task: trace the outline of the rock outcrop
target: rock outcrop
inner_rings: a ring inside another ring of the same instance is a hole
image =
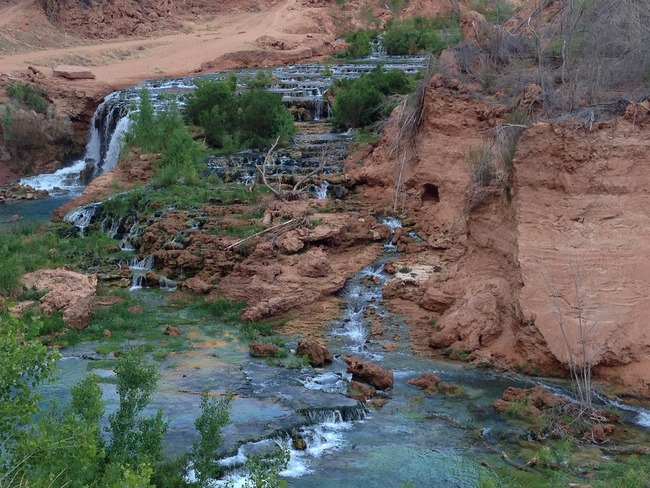
[[[309,338],[299,341],[296,351],[297,356],[301,356],[306,355],[308,359],[309,363],[312,367],[321,367],[327,364],[331,364],[333,360],[333,356],[325,345],[311,338]]]
[[[60,311],[65,322],[73,328],[82,329],[86,327],[90,321],[93,310],[93,298],[96,294],[97,282],[97,275],[85,275],[62,268],[57,269],[41,270],[23,275],[22,284],[27,288],[39,291],[47,290],[46,294],[39,300],[41,307],[45,313],[49,314],[56,310]]]
[[[617,377],[620,384],[650,396],[650,334],[645,330],[643,318],[650,314],[650,300],[647,293],[649,271],[640,257],[647,254],[650,200],[645,190],[650,184],[645,166],[650,148],[647,102],[630,105],[624,115],[602,122],[571,121],[533,124],[519,139],[514,155],[511,183],[469,206],[474,154],[484,148],[485,140],[503,120],[507,108],[474,99],[466,89],[439,75],[432,78],[425,95],[423,118],[416,155],[406,163],[398,196],[408,222],[425,241],[421,246],[408,252],[389,267],[394,274],[383,289],[391,309],[408,316],[415,350],[457,351],[469,359],[498,366],[516,366],[529,373],[567,370],[566,346],[558,323],[557,303],[570,336],[576,338],[576,282],[589,335],[588,359],[602,377]],[[393,203],[396,181],[396,160],[388,155],[397,131],[395,113],[383,138],[358,166],[352,158],[347,168],[360,193],[380,210]],[[535,88],[531,85],[524,95],[535,98]]]
[[[347,365],[347,372],[352,374],[353,380],[365,383],[379,390],[386,390],[392,388],[394,381],[394,376],[393,371],[382,368],[380,366],[370,363],[359,361],[353,358],[347,357],[343,359]]]
[[[79,66],[59,66],[52,68],[53,75],[56,76],[61,77],[72,80],[81,79],[95,79],[96,77],[94,73],[90,69]]]

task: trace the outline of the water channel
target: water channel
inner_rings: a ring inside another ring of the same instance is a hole
[[[170,423],[167,441],[169,454],[188,451],[196,437],[193,422],[199,414],[199,392],[206,388],[215,393],[236,392],[231,411],[232,422],[225,430],[226,441],[221,453],[230,480],[238,484],[244,475],[238,471],[248,455],[278,443],[291,445],[287,433],[295,429],[307,443],[307,450],[292,450],[289,466],[281,473],[291,487],[434,487],[475,487],[482,472],[481,460],[499,464],[499,452],[527,442],[526,425],[496,414],[492,405],[507,386],[534,386],[535,380],[521,376],[471,368],[453,362],[435,362],[413,355],[408,344],[408,327],[401,318],[385,310],[381,290],[389,278],[383,266],[398,255],[388,242],[383,256],[352,277],[341,291],[341,317],[327,325],[327,343],[335,358],[332,365],[321,369],[280,367],[249,357],[247,345],[232,338],[227,331],[217,338],[201,330],[201,323],[170,304],[165,291],[142,288],[135,279],[131,290],[161,322],[184,320],[199,346],[167,357],[160,364],[162,378],[150,409],[162,408]],[[348,136],[331,134],[324,122],[329,109],[322,93],[335,78],[356,76],[375,67],[371,62],[335,66],[309,64],[272,69],[272,76],[278,80],[274,89],[282,93],[286,104],[300,109],[311,127],[296,137],[294,147],[279,155],[277,172],[294,174],[310,170],[318,161],[319,150],[326,144],[343,157]],[[134,108],[140,86],[108,95],[94,116],[85,158],[56,174],[23,179],[23,183],[51,191],[54,196],[43,201],[0,207],[0,222],[16,213],[35,219],[47,218],[55,208],[84,189],[80,174],[89,170],[96,175],[117,165],[122,134],[128,129],[128,112]],[[369,409],[346,396],[349,379],[343,357],[352,355],[394,370],[395,383],[383,407]],[[109,379],[113,374],[110,369],[93,367],[93,360],[103,358],[94,351],[97,344],[86,343],[62,350],[63,359],[58,364],[58,380],[45,388],[46,397],[67,398],[70,387],[91,371]],[[260,154],[243,153],[227,158],[210,158],[209,166],[225,179],[246,183]],[[449,383],[461,385],[465,393],[451,396],[427,395],[406,382],[423,373],[434,373]],[[184,93],[194,87],[194,78],[145,82],[158,104],[165,103],[171,93]],[[384,59],[383,66],[413,72],[423,69],[425,58]],[[650,430],[650,412],[626,406],[624,412],[630,426]],[[114,410],[118,398],[113,384],[109,381],[102,384],[108,412]],[[369,317],[380,317],[386,330],[382,338],[372,337]],[[152,265],[143,258],[133,260],[131,269],[141,273]],[[397,219],[382,218],[382,223],[392,229],[401,225]],[[387,340],[399,344],[395,351],[384,348]],[[328,170],[332,175],[343,170],[335,163]],[[86,222],[75,216],[70,218],[82,228]],[[236,71],[239,80],[254,72]],[[298,337],[289,337],[289,347],[295,348]],[[562,382],[550,386],[565,394]],[[327,197],[328,187],[320,188],[320,197]],[[88,209],[82,218],[90,220],[93,214]]]

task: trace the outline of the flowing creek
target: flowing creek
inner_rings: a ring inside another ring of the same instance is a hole
[[[340,293],[342,317],[328,325],[327,343],[335,358],[333,364],[323,369],[279,367],[249,356],[247,345],[236,340],[232,332],[192,317],[168,304],[164,291],[142,288],[142,278],[153,265],[148,258],[134,258],[129,264],[133,277],[131,292],[138,295],[161,323],[183,323],[189,328],[194,347],[173,353],[160,362],[161,378],[149,411],[162,408],[170,424],[166,443],[171,454],[188,451],[197,437],[193,422],[200,413],[198,393],[205,389],[222,394],[236,392],[231,409],[231,424],[226,427],[222,462],[235,485],[243,479],[238,470],[248,455],[280,443],[291,445],[287,433],[295,429],[307,443],[306,451],[292,449],[289,467],[281,473],[292,487],[400,486],[410,482],[413,486],[476,487],[483,459],[498,466],[500,451],[514,448],[515,439],[526,439],[526,425],[496,414],[492,405],[507,386],[534,386],[536,379],[469,368],[461,364],[429,360],[411,354],[406,323],[383,307],[382,289],[389,277],[382,267],[398,254],[389,242],[382,257],[350,278]],[[305,119],[291,149],[278,152],[273,174],[302,175],[318,165],[324,147],[333,162],[324,169],[332,176],[343,171],[340,164],[350,139],[344,134],[332,134],[326,121],[330,106],[322,94],[333,79],[360,75],[374,67],[373,63],[325,66],[316,63],[272,69],[276,88],[298,117]],[[40,202],[29,202],[35,210],[12,208],[7,215],[24,212],[47,217],[54,208],[81,191],[88,179],[116,165],[123,136],[140,88],[136,87],[108,95],[94,116],[85,158],[54,175],[26,178],[21,182],[50,191],[56,196]],[[91,370],[108,380],[102,384],[108,413],[116,408],[117,396],[110,369],[94,368],[94,360],[104,358],[95,352],[96,342],[63,349],[56,382],[44,388],[46,398],[68,399],[70,388]],[[395,370],[395,387],[385,394],[388,402],[381,408],[370,410],[345,395],[350,377],[346,372],[345,356],[353,356]],[[246,152],[227,157],[210,157],[209,167],[227,181],[249,182],[263,153]],[[463,386],[464,394],[454,396],[427,395],[406,382],[425,372],[439,375],[443,381]],[[183,93],[195,87],[193,78],[145,82],[159,107],[171,93]],[[424,68],[425,58],[382,59],[383,66],[413,72]],[[646,440],[650,422],[649,411],[623,406],[628,422],[641,427]],[[139,231],[135,226],[120,235],[115,222],[104,222],[103,228],[121,241],[122,250],[133,251],[128,237]],[[88,206],[66,216],[83,230],[94,217],[94,207]],[[327,197],[337,184],[328,182],[312,189],[319,198]],[[372,319],[379,319],[385,332],[378,338],[371,334]],[[381,219],[391,229],[402,225],[394,218]],[[236,71],[240,80],[254,71]],[[289,338],[289,346],[295,350],[297,338]],[[174,290],[174,283],[165,281],[164,288]],[[397,349],[385,348],[387,342],[397,343]],[[561,382],[553,387],[564,392]],[[221,73],[204,76],[225,76]]]

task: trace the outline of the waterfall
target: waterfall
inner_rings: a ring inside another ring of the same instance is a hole
[[[219,464],[229,472],[223,479],[214,481],[214,486],[246,486],[250,478],[245,469],[245,465],[251,455],[271,454],[279,449],[289,450],[289,460],[286,468],[278,473],[281,477],[290,478],[298,478],[313,471],[309,467],[311,459],[319,458],[329,451],[337,450],[346,445],[345,432],[353,426],[353,422],[363,420],[367,417],[367,411],[362,407],[358,407],[358,415],[347,420],[340,410],[315,411],[307,415],[315,424],[305,426],[293,431],[293,435],[304,441],[306,448],[301,450],[295,449],[291,435],[284,434],[276,438],[243,444],[238,449],[237,454],[220,460]],[[189,481],[196,479],[194,473],[190,470]]]
[[[175,291],[177,288],[177,283],[174,281],[164,276],[160,276],[160,289],[166,291]]]
[[[143,288],[144,279],[147,273],[153,269],[154,260],[153,255],[142,259],[134,258],[130,261],[128,266],[132,273],[132,283],[130,289],[132,291]]]
[[[388,279],[388,275],[383,268],[384,263],[396,253],[396,247],[392,242],[395,229],[401,227],[402,223],[399,219],[392,217],[381,217],[377,220],[391,230],[391,236],[384,246],[387,252],[383,257],[368,266],[352,278],[346,282],[341,294],[346,298],[347,306],[343,313],[342,318],[337,322],[341,328],[332,332],[336,335],[347,337],[350,342],[349,348],[356,354],[362,355],[374,360],[382,360],[382,355],[369,352],[367,344],[370,339],[370,330],[368,316],[370,311],[371,315],[383,316],[387,313],[381,302],[383,297],[382,290]]]
[[[97,209],[101,206],[101,203],[93,203],[88,205],[75,209],[64,216],[63,220],[71,223],[78,228],[83,233],[90,224],[93,218],[96,214]]]
[[[323,106],[323,102],[322,98],[318,98],[316,101],[313,119],[314,121],[318,121],[322,118]]]
[[[122,135],[128,128],[128,100],[123,97],[121,92],[114,92],[107,96],[94,113],[90,125],[90,133],[86,144],[84,156],[68,167],[62,168],[51,174],[43,174],[20,179],[21,184],[30,186],[38,190],[45,190],[54,195],[70,193],[74,195],[80,194],[87,183],[102,172],[112,169],[117,162],[121,148]]]
[[[328,181],[323,181],[320,186],[313,185],[314,189],[315,198],[323,200],[329,198],[327,197],[328,189],[329,185],[330,185]]]
[[[382,36],[377,36],[371,43],[372,53],[371,51],[370,59],[378,59],[385,58],[387,55],[386,51],[382,44]]]
[[[120,242],[120,247],[122,251],[131,252],[136,250],[132,243],[131,239],[139,234],[142,230],[138,227],[138,223],[136,220],[132,225],[128,232],[123,236]]]

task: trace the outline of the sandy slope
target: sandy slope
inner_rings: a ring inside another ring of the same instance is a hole
[[[187,24],[183,32],[174,34],[135,39],[131,38],[97,42],[91,44],[59,48],[54,40],[52,47],[29,52],[0,56],[0,73],[10,74],[18,72],[33,64],[46,67],[61,64],[61,60],[79,58],[94,60],[101,65],[91,67],[98,81],[113,86],[125,86],[146,78],[185,75],[198,70],[203,63],[210,62],[227,53],[260,49],[256,42],[261,36],[268,36],[286,43],[296,49],[319,46],[334,39],[334,34],[323,28],[318,19],[323,17],[323,7],[306,7],[298,4],[298,0],[284,0],[269,9],[256,12],[220,14],[210,21]],[[0,8],[0,25],[13,24],[28,32],[30,25],[40,25],[43,15],[33,0],[27,0]],[[121,57],[111,55],[119,51],[133,53]],[[59,33],[60,38],[69,42],[69,34]],[[40,68],[47,76],[51,76],[50,69]]]

